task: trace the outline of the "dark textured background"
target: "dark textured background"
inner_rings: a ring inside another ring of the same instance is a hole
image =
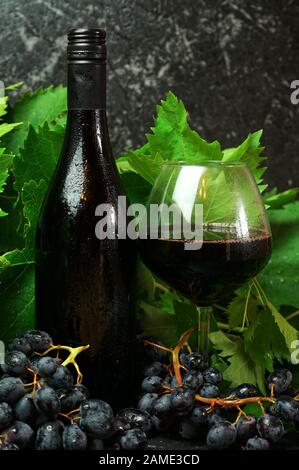
[[[268,181],[282,188],[299,184],[299,105],[292,105],[290,99],[290,83],[299,77],[298,37],[299,23],[299,0],[289,0],[138,0],[0,0],[0,78],[9,84],[23,79],[28,87],[65,82],[65,34],[70,27],[96,26],[107,27],[109,46],[109,114],[112,141],[115,153],[142,143],[151,123],[155,105],[170,88],[183,99],[190,113],[193,126],[208,139],[218,139],[227,146],[238,144],[250,130],[265,128],[264,142],[269,159]]]

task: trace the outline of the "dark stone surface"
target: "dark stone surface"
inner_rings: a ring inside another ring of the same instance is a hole
[[[98,26],[107,27],[109,43],[109,110],[111,134],[115,153],[144,142],[144,132],[149,129],[156,104],[170,88],[183,99],[190,113],[192,124],[208,139],[217,138],[227,146],[239,143],[249,131],[265,127],[265,139],[270,167],[268,180],[282,188],[299,183],[298,119],[299,105],[292,105],[290,99],[290,83],[299,77],[298,43],[299,11],[298,0],[205,0],[2,0],[0,20],[0,78],[9,84],[23,79],[28,87],[65,82],[65,34],[70,27]]]

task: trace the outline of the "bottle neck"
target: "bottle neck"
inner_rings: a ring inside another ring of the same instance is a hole
[[[73,111],[94,110],[106,110],[106,63],[104,62],[97,63],[83,62],[70,62],[68,65],[68,110],[74,114]]]

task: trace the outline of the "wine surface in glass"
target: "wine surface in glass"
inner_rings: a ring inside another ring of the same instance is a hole
[[[171,239],[139,239],[139,245],[140,255],[146,266],[159,277],[199,306],[210,305],[216,302],[230,297],[236,289],[259,272],[266,264],[271,254],[271,234],[264,230],[250,229],[248,236],[240,238],[233,227],[218,228],[204,232],[202,247],[197,250],[186,250],[184,244],[189,243],[199,243],[195,240],[190,241]]]

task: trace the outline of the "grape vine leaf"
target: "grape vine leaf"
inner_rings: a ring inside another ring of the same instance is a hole
[[[1,312],[0,323],[1,339],[6,340],[28,328],[33,327],[34,323],[34,242],[36,226],[40,208],[47,188],[47,183],[42,179],[38,184],[34,181],[30,181],[24,184],[22,195],[23,210],[26,221],[25,231],[26,235],[26,246],[21,250],[17,249],[0,256],[0,277],[1,289],[0,294]]]
[[[224,379],[230,382],[231,386],[235,387],[243,383],[248,383],[257,384],[260,389],[263,393],[265,392],[264,375],[264,368],[260,366],[260,364],[253,362],[245,350],[242,338],[238,337],[233,338],[220,331],[210,333],[210,339],[213,344],[215,349],[220,351],[219,356],[226,359],[229,364],[223,375]]]
[[[17,128],[11,133],[5,136],[4,143],[6,148],[11,152],[16,155],[19,153],[19,149],[23,147],[25,141],[29,130],[29,124],[36,130],[46,122],[49,122],[54,119],[66,109],[66,88],[62,86],[55,87],[51,86],[46,89],[39,88],[35,93],[26,92],[23,96],[13,107],[8,110],[7,116],[9,121],[16,122],[22,121],[23,125]]]
[[[250,290],[250,283],[242,287],[236,291],[236,295],[230,302],[227,309],[228,321],[230,328],[241,327],[246,323],[246,320],[250,322],[250,323],[255,322],[258,312],[258,302],[255,297],[252,296]]]
[[[24,143],[24,148],[20,150],[20,154],[14,158],[13,169],[15,180],[14,187],[20,192],[27,181],[32,180],[38,182],[42,179],[49,183],[51,179],[55,169],[63,142],[63,133],[51,131],[47,122],[35,130],[30,124],[29,128],[28,135]]]
[[[297,199],[299,192],[299,188],[292,188],[287,190],[280,193],[277,192],[277,188],[273,188],[272,190],[264,194],[264,202],[266,206],[271,208],[272,209],[280,209],[284,207],[284,206],[293,202]]]
[[[177,326],[176,321],[174,315],[171,315],[152,305],[151,305],[144,301],[143,301],[138,304],[142,312],[140,316],[140,320],[143,332],[143,336],[152,336],[158,338],[163,341],[165,345],[172,347],[177,342],[179,335],[177,330]]]
[[[259,280],[271,302],[278,308],[282,305],[287,304],[299,308],[299,200],[287,205],[283,208],[268,211],[273,237],[273,250],[271,258],[268,264],[258,276]]]
[[[267,185],[263,184],[263,176],[267,168],[264,166],[262,166],[266,158],[262,154],[265,148],[260,145],[260,140],[262,136],[263,130],[260,130],[249,134],[248,136],[238,147],[234,148],[225,149],[223,152],[223,157],[222,161],[227,162],[244,162],[248,165],[252,172],[258,185],[261,193],[266,189]]]

